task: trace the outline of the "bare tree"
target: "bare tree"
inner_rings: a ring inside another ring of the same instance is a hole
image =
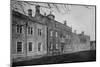
[[[45,8],[50,10],[50,12],[51,12],[55,11],[52,9],[56,9],[57,12],[62,13],[61,9],[58,4],[52,3],[42,3],[46,5],[42,5],[41,3],[29,1],[20,1],[12,0],[11,3],[11,9],[19,11],[22,11],[24,15],[25,13],[26,15],[25,6],[27,6],[28,4],[29,7],[32,6],[40,5],[41,8]],[[63,7],[62,5],[63,9],[67,9],[63,11],[65,12],[63,13],[67,13],[67,15],[70,11],[70,8],[67,6],[69,5],[63,4],[62,3]]]

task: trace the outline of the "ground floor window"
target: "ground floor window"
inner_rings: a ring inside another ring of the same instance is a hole
[[[52,51],[53,47],[53,44],[51,42],[50,44],[50,48]]]
[[[32,42],[29,42],[28,45],[28,50],[31,51],[32,51]]]
[[[41,43],[38,43],[38,51],[41,51]]]
[[[53,31],[50,31],[50,36],[53,36]]]
[[[59,48],[57,43],[56,45],[56,49],[58,49]]]
[[[17,52],[22,52],[22,42],[17,42]]]

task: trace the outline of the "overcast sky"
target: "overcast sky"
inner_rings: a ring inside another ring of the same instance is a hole
[[[70,27],[71,25],[73,30],[77,30],[77,33],[81,33],[82,30],[83,32],[84,30],[85,34],[90,35],[91,40],[95,40],[95,7],[91,7],[91,6],[88,8],[87,8],[83,6],[72,6],[70,9],[70,14],[62,14],[64,15],[57,13],[55,13],[56,17],[56,20],[63,22],[63,20],[67,20],[67,23]]]
[[[82,32],[80,31],[84,31],[86,35],[90,35],[90,39],[93,40],[95,40],[95,7],[93,6],[89,6],[75,5],[68,5],[68,9],[65,9],[63,5],[59,4],[61,5],[58,4],[57,6],[59,6],[60,13],[55,7],[51,9],[53,12],[51,13],[55,15],[55,20],[59,21],[59,22],[63,23],[64,19],[65,20],[67,21],[67,25],[71,27],[72,25],[72,30],[75,31],[73,30],[77,30],[77,32],[78,34]],[[35,13],[35,6],[34,5],[32,6],[26,5],[24,8],[24,9],[26,12],[27,14],[27,10],[31,8],[33,11],[33,17]],[[40,10],[42,14],[46,13],[48,15],[50,12],[50,9],[45,8],[41,7],[41,10]],[[46,4],[42,3],[40,3],[40,5],[47,6]]]

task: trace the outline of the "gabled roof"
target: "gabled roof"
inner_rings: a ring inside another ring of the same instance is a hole
[[[29,17],[17,11],[12,10],[12,16],[19,18],[19,19],[28,20],[41,24],[46,25],[49,23],[52,24],[50,23],[54,23],[52,25],[56,24],[55,25],[56,28],[60,28],[64,30],[71,30],[72,28],[61,23],[55,20],[52,20],[47,17],[49,16],[45,16],[41,14],[39,15],[40,19],[38,21],[37,17]]]
[[[12,19],[13,17],[13,16],[18,18],[21,19],[25,19],[29,18],[25,15],[17,11],[13,10],[12,10],[11,14],[12,12]]]
[[[17,11],[13,10],[12,11],[12,18],[15,17],[22,20],[31,21],[35,23],[38,23],[44,25],[35,19],[37,18],[32,17],[29,17]]]
[[[62,22],[55,21],[56,27],[59,28],[60,28],[67,31],[71,31],[72,29],[72,28],[68,26],[61,23]]]

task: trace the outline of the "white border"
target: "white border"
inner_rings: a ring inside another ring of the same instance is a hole
[[[0,46],[1,44],[0,49],[0,67],[9,67],[10,65],[10,0],[1,0],[0,3]],[[48,2],[63,3],[78,4],[83,4],[92,5],[96,5],[97,9],[97,17],[96,15],[97,19],[97,24],[96,22],[97,26],[96,25],[97,31],[96,29],[97,33],[97,62],[91,62],[77,63],[60,64],[46,65],[40,65],[36,67],[41,67],[39,66],[44,67],[48,67],[46,66],[50,67],[54,66],[55,67],[67,67],[65,66],[70,67],[81,67],[79,66],[84,67],[88,67],[86,66],[93,67],[99,67],[100,61],[100,51],[99,53],[100,49],[100,40],[99,42],[100,38],[100,0],[35,0],[33,1]],[[34,67],[32,66],[24,66],[27,67]]]

